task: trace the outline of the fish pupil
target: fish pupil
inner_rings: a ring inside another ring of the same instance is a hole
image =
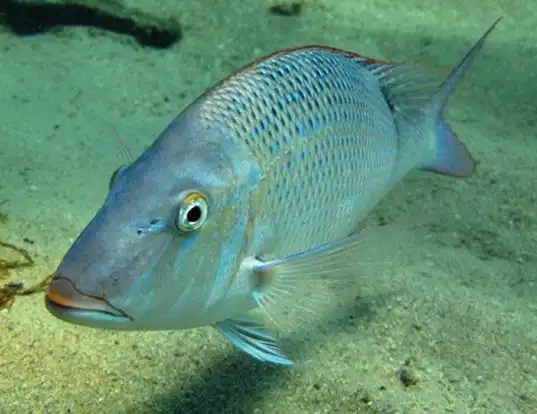
[[[201,219],[202,213],[201,208],[198,206],[194,206],[187,212],[186,217],[189,223],[195,223],[199,220]]]

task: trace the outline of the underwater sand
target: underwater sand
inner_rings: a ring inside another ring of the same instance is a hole
[[[176,332],[122,333],[87,329],[62,322],[46,313],[42,295],[19,298],[9,312],[0,312],[0,413],[537,413],[537,171],[536,105],[537,11],[517,1],[446,1],[437,6],[420,6],[421,1],[310,1],[298,17],[273,16],[264,1],[128,1],[147,12],[178,18],[184,28],[184,40],[168,50],[142,48],[127,37],[89,29],[74,28],[25,39],[0,30],[1,71],[0,178],[0,211],[10,217],[0,225],[0,240],[26,247],[37,261],[32,269],[11,272],[9,280],[32,284],[55,269],[66,249],[99,207],[106,194],[110,173],[123,161],[113,128],[117,128],[135,155],[145,148],[178,112],[213,82],[255,57],[288,46],[316,43],[328,44],[378,58],[420,60],[451,68],[497,17],[504,16],[475,65],[451,102],[446,118],[479,161],[477,174],[466,181],[414,171],[373,213],[391,222],[427,215],[427,235],[413,239],[409,255],[387,274],[362,276],[360,296],[343,318],[325,322],[323,329],[296,343],[297,364],[290,369],[262,365],[240,352],[210,328]],[[401,372],[410,377],[407,388],[401,381]]]

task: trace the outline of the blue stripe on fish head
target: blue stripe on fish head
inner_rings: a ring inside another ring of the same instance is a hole
[[[199,234],[195,234],[184,238],[183,243],[181,247],[178,251],[173,265],[173,273],[177,274],[182,271],[181,266],[187,259],[190,254],[192,254],[193,250],[196,245],[196,242],[199,240],[200,236]]]

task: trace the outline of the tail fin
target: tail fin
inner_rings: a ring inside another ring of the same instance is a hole
[[[502,18],[498,18],[463,58],[447,78],[439,78],[440,74],[430,69],[417,64],[398,64],[378,62],[363,62],[377,76],[387,100],[391,106],[397,121],[403,120],[407,122],[398,122],[398,125],[414,127],[419,124],[425,123],[433,132],[434,140],[430,144],[431,151],[423,156],[428,158],[422,168],[428,170],[454,176],[463,177],[471,175],[475,168],[475,163],[471,155],[444,121],[442,116],[443,110],[454,90],[483,47],[485,40]],[[401,135],[412,134],[412,130],[399,131]]]
[[[458,177],[467,177],[473,174],[475,167],[475,160],[465,146],[451,130],[449,126],[444,122],[441,113],[437,115],[434,133],[434,144],[435,152],[433,161],[422,167],[425,170]]]
[[[470,176],[475,171],[475,161],[465,147],[446,124],[442,118],[442,113],[451,95],[454,91],[457,85],[473,62],[481,50],[487,37],[499,22],[502,18],[498,18],[463,58],[448,77],[431,97],[432,109],[436,115],[436,126],[435,130],[436,146],[436,156],[432,164],[428,165],[424,169],[460,177]]]
[[[461,80],[468,69],[473,63],[477,55],[478,55],[482,48],[486,39],[502,18],[498,18],[467,53],[444,82],[437,90],[432,99],[434,102],[438,112],[441,113],[447,102],[460,80]]]

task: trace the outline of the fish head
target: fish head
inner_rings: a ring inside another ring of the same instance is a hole
[[[223,313],[211,311],[236,272],[246,246],[249,221],[249,197],[259,178],[257,165],[250,162],[244,149],[231,138],[224,128],[180,115],[135,162],[118,170],[112,177],[108,195],[101,208],[71,246],[57,269],[46,295],[46,307],[52,314],[66,321],[93,327],[124,330],[179,329],[216,323]]]

